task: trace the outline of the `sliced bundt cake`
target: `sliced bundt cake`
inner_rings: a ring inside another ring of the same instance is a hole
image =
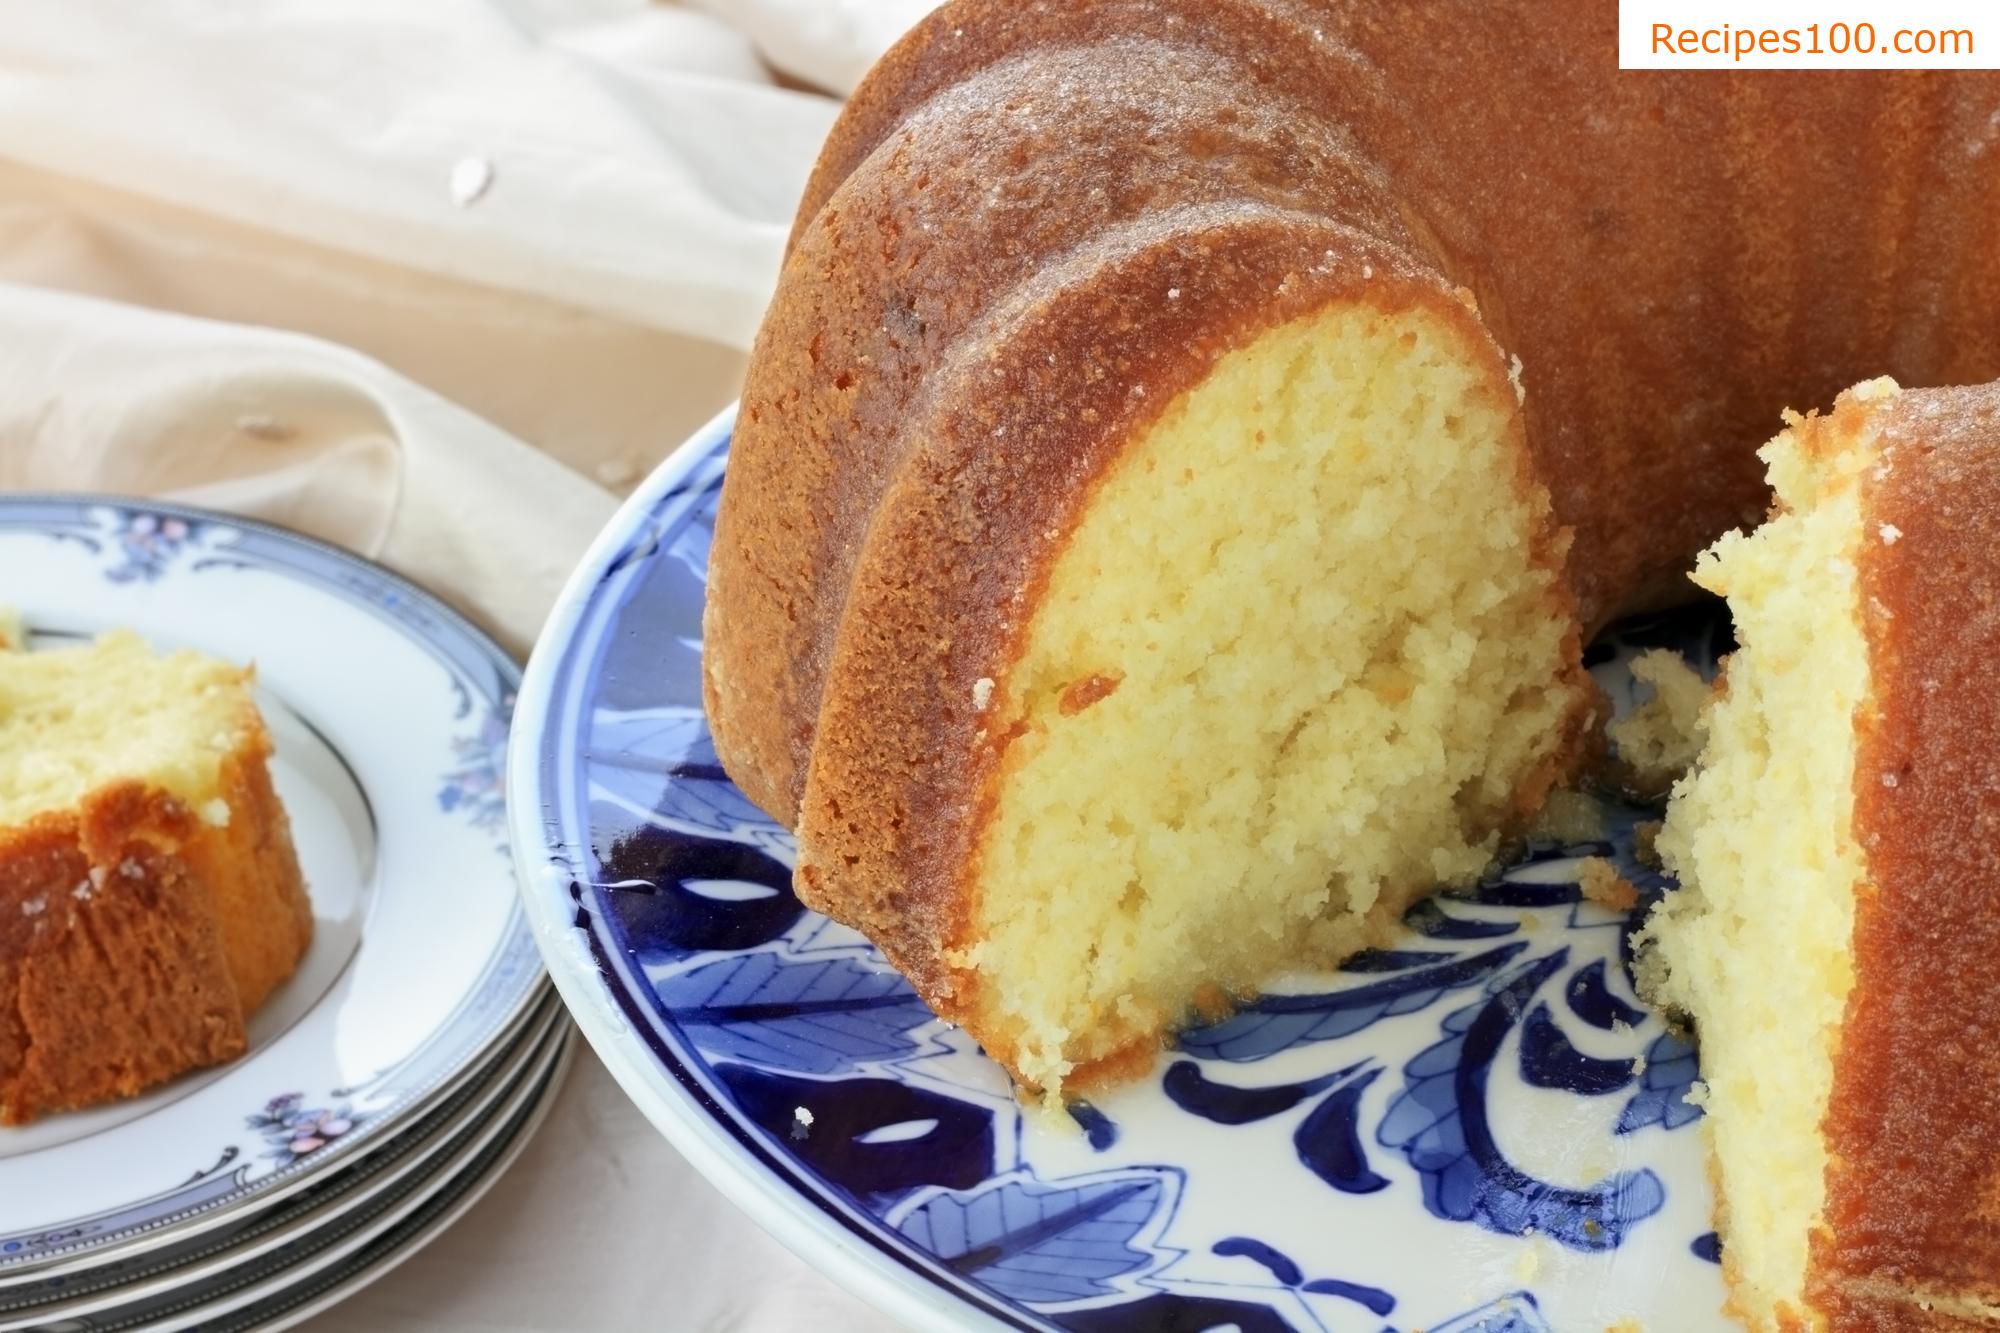
[[[45,1113],[132,1094],[182,1072],[232,1058],[246,1049],[246,1018],[294,971],[312,936],[312,916],[285,815],[267,772],[271,743],[247,687],[252,673],[188,651],[155,657],[135,635],[115,631],[84,647],[0,652],[0,1123],[20,1123]]]
[[[1902,391],[1880,379],[1845,393],[1831,415],[1799,418],[1765,450],[1780,509],[1751,535],[1729,534],[1701,559],[1696,579],[1727,597],[1739,637],[1697,766],[1676,790],[1658,847],[1683,884],[1650,918],[1646,964],[1655,998],[1690,1017],[1698,1031],[1707,1126],[1721,1198],[1720,1227],[1735,1309],[1752,1327],[1923,1330],[2000,1328],[2000,857],[2000,701],[1992,677],[2000,652],[2000,387]]]
[[[1345,0],[957,0],[886,56],[840,119],[807,192],[775,300],[752,355],[716,532],[706,624],[706,695],[720,756],[744,791],[799,834],[801,897],[871,936],[941,1014],[963,1024],[1022,1080],[1045,1089],[1140,1064],[1165,1030],[1285,966],[1356,949],[1416,894],[1472,874],[1567,765],[1590,704],[1577,645],[1613,614],[1680,594],[1693,553],[1767,504],[1754,450],[1774,412],[1885,371],[1925,384],[2000,375],[2000,175],[1984,145],[2000,112],[2000,78],[1977,72],[1718,77],[1618,69],[1615,7],[1578,0],[1380,5]]]

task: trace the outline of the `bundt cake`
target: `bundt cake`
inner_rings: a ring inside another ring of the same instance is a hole
[[[132,633],[114,632],[85,647],[0,652],[0,1124],[18,1124],[49,1112],[131,1095],[182,1072],[230,1059],[246,1050],[246,1019],[295,969],[311,938],[313,920],[286,818],[267,769],[271,743],[247,687],[251,672],[185,651],[157,657]]]
[[[1697,1030],[1725,1263],[1737,1312],[1754,1327],[1912,1330],[2000,1327],[2000,818],[2000,702],[1992,683],[2000,652],[2000,387],[1899,391],[1881,379],[1844,394],[1830,416],[1800,418],[1765,450],[1780,511],[1752,535],[1729,534],[1700,559],[1697,580],[1727,597],[1739,638],[1698,764],[1676,789],[1658,847],[1682,885],[1649,918],[1643,964],[1656,998],[1691,1018]]]
[[[1141,1067],[1173,1026],[1296,963],[1328,961],[1377,937],[1415,897],[1473,875],[1578,759],[1595,705],[1578,645],[1613,615],[1679,596],[1693,554],[1767,504],[1754,450],[1776,412],[1884,371],[1916,384],[2000,375],[2000,77],[1977,73],[1678,74],[1617,69],[1616,7],[1583,0],[1098,0],[956,0],[924,22],[877,66],[840,119],[812,178],[744,389],[709,570],[704,693],[720,756],[745,793],[798,833],[800,897],[870,936],[940,1014],[963,1025],[1025,1084],[1046,1091]]]

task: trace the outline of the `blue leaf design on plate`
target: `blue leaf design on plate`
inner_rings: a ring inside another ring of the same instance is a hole
[[[1072,1118],[1085,1133],[1087,1140],[1094,1151],[1103,1152],[1115,1145],[1119,1137],[1119,1131],[1116,1123],[1089,1102],[1080,1099],[1070,1101],[1067,1108]]]
[[[1540,909],[1572,905],[1581,901],[1581,890],[1576,882],[1546,883],[1501,878],[1482,882],[1470,890],[1454,890],[1439,896],[1446,901],[1458,900],[1494,907]]]
[[[1646,1017],[1644,1012],[1628,1004],[1610,992],[1607,981],[1605,960],[1598,959],[1577,970],[1566,986],[1566,1002],[1571,1012],[1590,1025],[1601,1030],[1611,1030],[1621,1023],[1628,1027],[1637,1027]]]
[[[863,1062],[890,1059],[910,1053],[917,1043],[908,1034],[933,1018],[907,981],[885,966],[871,967],[851,956],[792,962],[772,952],[736,954],[654,981],[655,988],[669,1013],[706,1056],[741,1059],[784,1070],[824,1075],[842,1071]]]
[[[1133,1245],[1176,1195],[1177,1177],[1164,1172],[1136,1171],[1045,1185],[1027,1176],[1005,1176],[969,1193],[946,1192],[929,1197],[894,1222],[897,1231],[956,1270],[1007,1298],[1033,1305],[1062,1303],[1103,1296],[1115,1290],[1112,1280],[1151,1266],[1156,1256]]]
[[[1563,1187],[1533,1178],[1512,1165],[1498,1145],[1486,1116],[1486,1086],[1504,1040],[1521,1021],[1535,992],[1567,963],[1567,948],[1527,962],[1489,983],[1484,999],[1452,1012],[1441,1024],[1445,1036],[1405,1065],[1406,1088],[1392,1103],[1376,1134],[1381,1145],[1402,1151],[1422,1177],[1426,1208],[1446,1220],[1471,1221],[1502,1234],[1521,1235],[1533,1229],[1571,1248],[1593,1252],[1617,1247],[1630,1226],[1657,1212],[1665,1202],[1664,1187],[1653,1171],[1621,1172],[1586,1188]]]
[[[1309,1280],[1300,1287],[1301,1291],[1335,1296],[1363,1306],[1378,1316],[1385,1316],[1394,1309],[1396,1302],[1394,1297],[1384,1290],[1367,1285],[1329,1278]]]
[[[1414,967],[1448,961],[1457,956],[1450,952],[1426,950],[1397,950],[1367,949],[1349,957],[1338,969],[1343,972],[1364,973],[1379,973],[1404,971]]]
[[[698,700],[691,706],[657,706],[625,713],[602,710],[592,718],[587,759],[593,781],[636,811],[655,810],[662,816],[725,836],[747,827],[772,826],[772,821],[731,783],[721,765]]]
[[[1298,1264],[1285,1253],[1266,1243],[1249,1237],[1231,1236],[1212,1244],[1211,1252],[1221,1256],[1241,1256],[1262,1265],[1283,1286],[1305,1292],[1335,1296],[1359,1304],[1377,1316],[1386,1316],[1393,1311],[1397,1303],[1393,1295],[1378,1288],[1334,1278],[1306,1279]]]
[[[1715,1264],[1720,1264],[1722,1246],[1717,1232],[1709,1231],[1695,1238],[1690,1244],[1690,1252],[1703,1261]]]
[[[1672,1131],[1701,1117],[1702,1109],[1686,1100],[1687,1094],[1698,1076],[1696,1049],[1670,1032],[1662,1032],[1651,1042],[1645,1054],[1646,1064],[1639,1089],[1625,1105],[1615,1129],[1616,1134],[1629,1134],[1654,1123]]]
[[[1304,1281],[1303,1273],[1295,1261],[1269,1244],[1248,1237],[1230,1236],[1211,1245],[1211,1252],[1226,1257],[1239,1256],[1251,1259],[1266,1268],[1279,1283],[1287,1287],[1299,1287]]]
[[[1055,1314],[1050,1317],[1062,1327],[1077,1333],[1202,1333],[1233,1328],[1240,1333],[1301,1333],[1295,1326],[1267,1306],[1215,1297],[1158,1292],[1136,1301]]]
[[[1162,1087],[1168,1098],[1185,1111],[1218,1124],[1234,1125],[1251,1123],[1288,1111],[1309,1097],[1317,1095],[1360,1066],[1350,1066],[1333,1073],[1299,1083],[1243,1088],[1210,1079],[1194,1061],[1175,1061],[1163,1076]]]
[[[1306,1117],[1292,1136],[1299,1161],[1318,1178],[1346,1194],[1369,1194],[1385,1189],[1390,1182],[1372,1170],[1361,1141],[1359,1122],[1361,1096],[1382,1071],[1377,1067],[1337,1089]]]
[[[1516,933],[1520,927],[1518,921],[1468,919],[1448,915],[1435,899],[1426,899],[1412,906],[1403,917],[1403,925],[1428,938],[1473,940],[1498,937]]]
[[[820,1175],[858,1196],[887,1194],[929,1184],[965,1188],[985,1179],[993,1169],[995,1137],[991,1110],[883,1077],[815,1080],[770,1073],[750,1066],[725,1062],[712,1066],[736,1107]]]
[[[1331,1040],[1351,1035],[1386,1017],[1415,1012],[1432,1004],[1448,991],[1482,982],[1529,946],[1517,941],[1478,953],[1457,956],[1450,962],[1401,972],[1381,980],[1337,991],[1307,994],[1262,996],[1244,1005],[1235,1015],[1219,1023],[1184,1031],[1177,1041],[1181,1049],[1197,1056],[1237,1062],[1257,1060],[1299,1044]]]
[[[620,633],[606,640],[595,683],[595,701],[599,707],[614,710],[641,710],[667,704],[698,710],[702,703],[698,636],[705,593],[702,577],[683,559],[662,557],[658,531],[650,525],[633,535],[632,543],[607,567],[606,577],[630,570],[626,598],[647,608],[646,614],[620,617]]]
[[[1568,1091],[1585,1097],[1607,1095],[1633,1082],[1633,1061],[1626,1059],[1603,1059],[1580,1052],[1560,1029],[1546,1004],[1537,1003],[1525,1022],[1520,1049],[1520,1067],[1523,1080],[1531,1086]]]
[[[744,843],[672,833],[651,825],[631,827],[601,858],[604,900],[623,928],[628,947],[639,956],[752,949],[786,933],[805,911],[792,892],[790,869],[769,855]],[[722,898],[691,889],[690,883],[736,881],[765,890],[756,896]]]
[[[1532,1293],[1519,1290],[1431,1327],[1427,1333],[1552,1333]]]

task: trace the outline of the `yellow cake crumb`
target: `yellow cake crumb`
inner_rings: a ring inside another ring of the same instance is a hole
[[[1012,734],[994,814],[983,833],[970,986],[1017,1072],[1048,1091],[1079,1067],[1135,1048],[1187,1019],[1204,985],[1242,994],[1275,971],[1352,954],[1417,896],[1475,879],[1490,863],[1530,774],[1555,775],[1555,746],[1595,696],[1575,666],[1552,557],[1531,559],[1531,535],[1548,522],[1545,497],[1529,487],[1511,436],[1512,395],[1497,396],[1448,327],[1425,315],[1343,305],[1277,329],[1223,360],[1124,454],[1055,564],[1023,655],[991,694],[988,729]],[[1267,445],[1244,448],[1242,423],[1255,419]]]
[[[1682,887],[1663,901],[1640,936],[1642,988],[1652,999],[1689,1017],[1699,1035],[1702,1078],[1687,1098],[1709,1112],[1703,1120],[1721,1196],[1717,1221],[1725,1245],[1734,1301],[1750,1326],[1767,1330],[1802,1308],[1809,1239],[1822,1214],[1827,1156],[1819,1128],[1831,1091],[1839,1027],[1853,977],[1849,945],[1865,861],[1853,835],[1855,720],[1867,697],[1868,667],[1855,560],[1860,544],[1877,538],[1864,528],[1858,479],[1873,460],[1872,441],[1827,431],[1819,418],[1792,418],[1793,426],[1764,449],[1779,508],[1753,535],[1727,534],[1698,562],[1696,581],[1728,598],[1740,642],[1712,708],[1701,758],[1676,790],[1657,847]]]
[[[1663,865],[1657,846],[1657,840],[1662,827],[1662,820],[1639,821],[1633,828],[1633,856],[1640,864],[1653,869],[1662,869]]]
[[[1602,841],[1608,834],[1603,805],[1591,796],[1575,790],[1565,789],[1552,792],[1528,830],[1531,838],[1567,845]]]
[[[1524,1285],[1533,1281],[1540,1271],[1542,1260],[1531,1235],[1518,1252],[1513,1267],[1514,1279]]]
[[[252,671],[187,651],[155,656],[140,636],[120,629],[104,634],[91,645],[7,655],[0,663],[0,754],[9,757],[5,783],[0,783],[0,828],[19,825],[41,811],[70,807],[107,780],[126,779],[147,783],[189,802],[211,825],[228,823],[228,806],[212,797],[222,760],[262,729],[242,690]]]
[[[1614,911],[1628,912],[1638,905],[1639,895],[1636,887],[1622,876],[1613,862],[1603,856],[1584,859],[1579,871],[1579,887],[1585,899]]]
[[[1652,692],[1626,716],[1607,725],[1607,735],[1615,747],[1619,777],[1637,794],[1651,798],[1663,797],[1699,754],[1703,738],[1704,708],[1711,688],[1680,655],[1664,649],[1650,649],[1638,655],[1629,666],[1634,680]]]

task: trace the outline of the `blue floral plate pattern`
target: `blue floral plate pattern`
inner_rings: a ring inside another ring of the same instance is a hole
[[[187,646],[257,666],[257,697],[276,744],[272,775],[289,814],[315,914],[315,939],[297,973],[252,1019],[250,1053],[226,1065],[188,1075],[134,1099],[0,1131],[0,1291],[17,1296],[177,1245],[295,1195],[374,1151],[478,1074],[495,1046],[524,1024],[547,986],[518,898],[509,892],[501,763],[519,673],[503,651],[449,608],[383,568],[279,528],[178,506],[101,497],[0,495],[0,605],[20,610],[35,650],[119,627],[135,629],[161,649]]]
[[[588,1038],[641,1108],[727,1194],[808,1260],[912,1327],[1354,1333],[1599,1330],[1626,1319],[1676,1331],[1726,1327],[1697,1110],[1685,1101],[1695,1055],[1637,1003],[1628,966],[1636,918],[1586,900],[1577,881],[1582,856],[1611,856],[1649,900],[1671,886],[1632,857],[1633,827],[1658,812],[1606,805],[1603,842],[1530,846],[1502,872],[1413,909],[1403,939],[1329,973],[1288,977],[1229,1020],[1183,1034],[1152,1075],[1056,1122],[1015,1102],[1003,1076],[962,1033],[936,1020],[861,936],[803,908],[790,892],[793,840],[733,788],[716,760],[700,708],[699,641],[706,562],[732,418],[724,413],[634,493],[574,576],[528,668],[510,760],[511,819],[525,906],[553,976]],[[1592,649],[1592,668],[1617,700],[1630,703],[1625,661],[1641,646],[1672,646],[1710,668],[1727,632],[1707,610],[1627,626]]]

